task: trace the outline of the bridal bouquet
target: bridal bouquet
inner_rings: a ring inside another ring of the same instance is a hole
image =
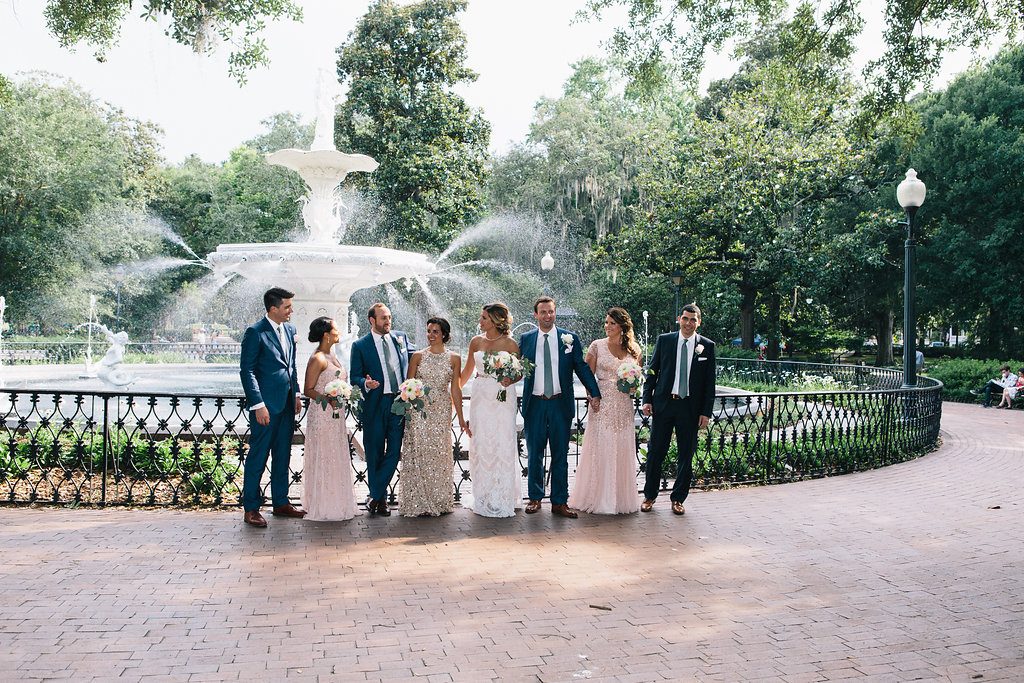
[[[637,396],[641,393],[644,381],[645,369],[633,359],[626,359],[620,363],[617,369],[617,378],[616,387],[621,392],[631,396]]]
[[[528,360],[524,359],[517,355],[506,351],[486,352],[484,356],[484,373],[499,382],[508,379],[516,382],[534,369],[534,364]],[[505,402],[507,398],[507,387],[502,387],[497,396],[498,401]]]
[[[351,409],[355,410],[361,398],[361,392],[347,381],[340,378],[341,371],[336,371],[335,375],[337,378],[327,383],[321,395],[312,401],[326,411],[329,407],[333,412],[331,416],[335,419],[340,419],[339,411],[347,404]]]
[[[410,378],[401,383],[399,387],[398,398],[392,405],[391,412],[397,415],[406,416],[409,409],[419,412],[425,420],[426,418],[425,409],[431,388],[418,379]]]

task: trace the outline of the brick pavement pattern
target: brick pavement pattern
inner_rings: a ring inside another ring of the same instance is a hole
[[[338,525],[271,518],[268,531],[242,527],[240,512],[0,508],[0,680],[204,681],[247,680],[430,681],[716,680],[809,681],[860,678],[875,680],[1024,680],[1024,507],[1016,501],[1024,484],[1024,413],[946,404],[942,448],[924,458],[871,472],[777,486],[692,494],[684,517],[675,517],[664,495],[651,514],[564,520],[547,512],[505,520],[483,519],[463,509],[441,519],[359,518]]]

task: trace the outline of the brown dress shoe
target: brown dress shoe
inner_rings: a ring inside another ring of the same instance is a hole
[[[290,504],[285,504],[285,505],[274,507],[272,513],[274,516],[278,516],[296,518],[303,518],[308,512],[299,509]]]
[[[677,501],[673,501],[672,505],[672,509],[673,513],[677,515],[681,515],[685,514],[685,509],[683,503]]]
[[[643,512],[651,512],[654,504],[654,500],[645,499],[641,505],[639,509]]]
[[[533,514],[539,511],[541,507],[541,502],[538,500],[529,500],[525,508],[525,512],[528,514]]]
[[[374,499],[369,499],[366,506],[367,512],[371,515],[376,514],[377,510],[377,501],[373,500]]]
[[[551,508],[552,514],[563,517],[573,519],[578,519],[578,513],[567,506],[568,505],[563,504],[561,505],[552,505]]]
[[[243,517],[244,523],[259,528],[266,528],[268,525],[266,520],[260,513],[259,511],[245,511]]]

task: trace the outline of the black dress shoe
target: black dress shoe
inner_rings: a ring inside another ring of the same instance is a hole
[[[382,516],[386,517],[392,515],[387,503],[383,500],[377,502],[376,507],[376,513]]]
[[[374,499],[369,499],[367,503],[367,508],[366,506],[367,512],[371,515],[376,514],[377,510],[377,501],[373,500]]]

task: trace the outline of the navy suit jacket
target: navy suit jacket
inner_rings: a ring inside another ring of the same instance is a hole
[[[584,359],[580,340],[576,334],[557,327],[553,329],[552,350],[552,360],[558,364],[558,375],[561,392],[559,398],[563,411],[570,420],[575,413],[575,404],[572,375],[576,373],[592,398],[601,396],[595,376]],[[520,355],[531,362],[535,362],[540,330],[535,329],[523,334],[520,339]],[[525,418],[533,397],[535,372],[527,375],[524,380],[522,403],[522,412]],[[572,349],[568,353],[560,338],[564,334],[570,334],[573,339]]]
[[[288,362],[281,346],[279,338],[270,322],[265,318],[246,329],[241,345],[240,362],[240,377],[248,406],[254,406],[263,403],[271,414],[280,413],[287,409],[294,410],[293,398],[289,403],[289,398],[299,392],[299,388],[295,360],[296,347],[295,342],[296,328],[288,322],[283,324],[285,341],[288,348]]]
[[[354,342],[351,349],[350,368],[350,380],[352,384],[359,387],[364,396],[363,411],[369,415],[376,414],[380,409],[381,400],[383,395],[384,371],[372,337],[372,333],[368,333]],[[398,379],[399,383],[405,380],[409,363],[409,344],[407,334],[401,331],[393,330],[388,335],[398,359],[400,368]],[[372,391],[366,391],[365,383],[367,374],[382,385]]]
[[[650,373],[645,382],[643,400],[645,404],[651,404],[655,413],[664,408],[670,399],[677,370],[676,360],[679,336],[679,332],[659,335],[650,364]],[[696,333],[694,337],[695,342],[689,352],[694,355],[689,372],[689,395],[700,414],[711,418],[716,389],[715,384],[716,375],[715,366],[715,342]],[[701,352],[697,353],[697,345],[703,345]]]

